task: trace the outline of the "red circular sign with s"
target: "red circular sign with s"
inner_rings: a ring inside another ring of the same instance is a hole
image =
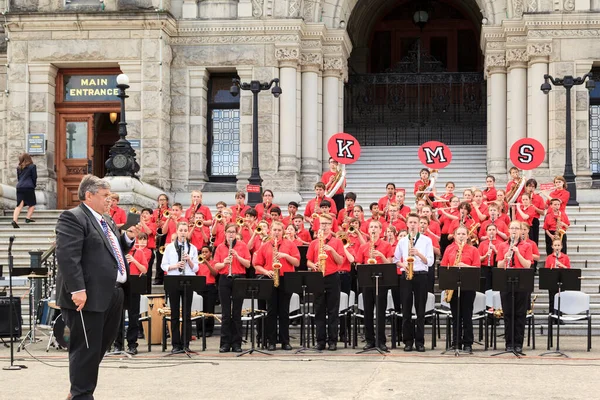
[[[441,169],[449,165],[452,159],[452,153],[449,147],[443,143],[438,141],[429,141],[421,145],[418,150],[418,157],[422,164],[431,169]]]
[[[332,158],[341,164],[349,165],[355,163],[360,157],[361,151],[361,147],[357,139],[347,133],[337,133],[329,139],[327,147],[329,153]]]
[[[510,159],[514,166],[522,170],[531,170],[536,168],[544,161],[545,155],[545,150],[542,144],[538,140],[531,138],[522,138],[517,141],[511,146],[510,155]]]

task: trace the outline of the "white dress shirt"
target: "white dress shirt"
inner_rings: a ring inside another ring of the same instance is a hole
[[[433,250],[432,242],[430,238],[422,234],[418,234],[416,241],[413,247],[426,257],[428,263],[423,263],[420,257],[416,256],[414,258],[413,271],[428,271],[428,267],[432,265],[435,260]],[[400,240],[396,247],[393,261],[396,263],[400,261],[405,262],[408,255],[408,235]]]
[[[169,276],[188,275],[195,275],[199,268],[198,261],[198,252],[196,247],[192,244],[188,242],[186,243],[179,243],[179,246],[186,246],[182,249],[182,253],[187,252],[191,259],[193,267],[190,267],[189,263],[185,263],[185,266],[183,272],[178,269],[168,270],[169,266],[176,264],[180,261],[175,245],[176,242],[172,242],[166,246],[161,265],[161,267]]]

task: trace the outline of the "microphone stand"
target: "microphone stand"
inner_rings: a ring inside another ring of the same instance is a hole
[[[14,259],[13,261],[12,249],[13,243],[15,239],[14,235],[9,238],[8,256],[9,266],[9,314],[10,312],[9,320],[10,342],[10,366],[4,367],[3,366],[3,370],[18,370],[25,369],[28,367],[24,365],[14,365],[14,348],[13,325],[14,307],[13,298],[12,279],[13,265]]]

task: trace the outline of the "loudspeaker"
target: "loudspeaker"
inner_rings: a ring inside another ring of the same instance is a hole
[[[0,337],[21,337],[22,333],[22,326],[23,322],[22,317],[21,303],[20,298],[16,297],[8,298],[10,297],[0,298]],[[13,317],[12,321],[13,329],[11,335],[10,328],[10,323],[9,318],[10,314],[11,300],[13,305]]]

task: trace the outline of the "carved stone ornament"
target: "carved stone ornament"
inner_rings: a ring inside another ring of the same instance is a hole
[[[552,45],[549,43],[532,43],[528,45],[527,50],[529,56],[549,56],[552,52]]]
[[[528,32],[528,37],[533,38],[567,38],[590,37],[600,37],[600,30],[596,29],[567,29],[565,30],[532,30]]]
[[[213,36],[185,36],[175,37],[171,39],[171,44],[176,45],[210,44],[236,44],[247,43],[251,44],[272,43],[279,43],[283,42],[290,43],[297,43],[300,39],[299,35],[290,34],[288,35],[283,34],[281,35],[246,35],[242,36],[238,35],[232,36],[225,35]]]
[[[252,12],[254,17],[256,18],[260,18],[263,14],[263,3],[262,5],[263,0],[252,0]]]
[[[318,53],[302,53],[300,56],[300,64],[304,66],[316,66],[320,68],[322,66],[323,62],[322,54]]]
[[[538,10],[538,0],[527,0],[527,12],[531,12],[530,13],[539,11]]]
[[[301,2],[300,0],[290,0],[288,8],[288,16],[292,18],[298,17],[299,15],[300,10]]]
[[[575,0],[565,0],[564,3],[564,9],[567,11],[573,11],[575,8]]]
[[[276,51],[275,55],[277,60],[291,60],[298,59],[299,57],[299,50],[296,48],[277,48]]]
[[[506,59],[505,54],[488,54],[490,55],[486,55],[486,65],[488,69],[494,67],[506,67]]]
[[[514,0],[512,1],[513,5],[513,17],[516,18],[521,18],[523,15],[523,0]]]
[[[529,57],[528,56],[527,50],[523,48],[524,49],[508,49],[506,53],[506,58],[508,62],[527,62]]]
[[[318,22],[314,19],[315,17],[315,9],[319,0],[305,0],[304,2],[303,17],[306,22]]]
[[[486,48],[489,50],[504,50],[505,48],[505,44],[504,42],[494,41],[489,41],[488,43],[487,41]]]
[[[323,66],[323,70],[342,70],[343,66],[343,60],[340,58],[325,58],[324,61]]]

